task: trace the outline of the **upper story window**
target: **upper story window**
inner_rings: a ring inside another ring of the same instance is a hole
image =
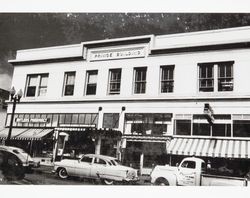
[[[108,89],[109,94],[120,94],[121,78],[121,69],[110,69],[109,74],[109,91]]]
[[[139,68],[135,68],[134,71],[134,93],[137,94],[142,94],[146,92],[146,78],[147,68],[145,67],[141,67]]]
[[[87,71],[86,86],[86,95],[94,95],[96,94],[97,84],[97,80],[98,70],[93,70],[91,71]]]
[[[173,92],[174,84],[174,65],[169,65],[167,66],[161,66],[161,93],[166,93]]]
[[[48,78],[49,74],[32,74],[27,76],[26,89],[26,97],[32,97],[41,96],[45,96],[47,92],[47,90]]]
[[[75,76],[75,72],[65,72],[64,83],[64,94],[62,95],[67,96],[72,96],[74,93]]]
[[[218,91],[233,91],[233,62],[230,62],[226,63],[222,63],[218,65]]]
[[[199,91],[204,92],[210,92],[214,91],[214,68],[213,64],[203,64],[199,66]]]
[[[234,61],[228,61],[228,62],[208,63],[203,63],[199,64],[199,91],[202,92],[226,91],[233,91],[233,67]]]

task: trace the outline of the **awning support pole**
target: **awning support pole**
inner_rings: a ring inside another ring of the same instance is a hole
[[[98,139],[95,140],[95,154],[100,154],[101,148],[101,137],[100,136],[96,138]]]

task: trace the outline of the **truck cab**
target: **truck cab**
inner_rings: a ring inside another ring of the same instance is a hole
[[[182,161],[178,167],[177,172],[177,185],[191,186],[195,186],[200,185],[201,177],[201,173],[204,173],[206,169],[206,167],[205,162],[201,159],[193,157],[189,158],[186,158]]]
[[[201,181],[201,173],[205,172],[206,168],[206,164],[205,164],[204,160],[198,158],[192,157],[188,157],[184,159],[183,159],[181,163],[176,167],[172,167],[168,165],[162,166],[156,166],[152,172],[151,175],[151,183],[158,185],[173,185],[194,186],[199,186]]]

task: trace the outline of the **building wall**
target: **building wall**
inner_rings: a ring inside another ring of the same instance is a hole
[[[27,97],[22,98],[22,101],[56,100],[65,101],[63,100],[78,99],[91,99],[91,100],[103,98],[108,100],[117,99],[132,99],[143,98],[147,99],[160,98],[187,97],[200,97],[204,96],[209,97],[223,96],[221,97],[232,96],[236,96],[238,97],[250,95],[250,87],[245,85],[250,84],[250,79],[248,76],[250,69],[248,66],[250,60],[249,56],[250,50],[246,49],[247,50],[228,50],[208,52],[187,53],[181,54],[164,55],[142,58],[92,62],[83,61],[78,61],[58,63],[43,64],[20,66],[15,67],[12,85],[16,87],[16,89],[25,89],[27,74],[45,73],[49,73],[49,77],[48,88],[46,97],[29,98]],[[209,62],[217,62],[219,61],[235,61],[234,66],[234,90],[229,92],[210,93],[198,92],[198,63]],[[175,65],[174,78],[174,92],[172,93],[161,94],[159,89],[160,81],[160,65]],[[133,68],[142,66],[147,66],[147,77],[146,94],[133,94]],[[107,93],[109,69],[113,68],[122,68],[121,93],[118,95],[108,95]],[[84,95],[86,72],[88,70],[98,70],[97,94],[94,96],[86,96]],[[62,96],[64,73],[68,71],[76,71],[75,87],[74,96]]]

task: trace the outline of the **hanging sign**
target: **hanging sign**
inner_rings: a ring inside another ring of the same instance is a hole
[[[204,114],[209,123],[212,124],[214,123],[214,115],[213,117],[214,113],[212,107],[208,104],[210,103],[205,103],[204,106]]]

